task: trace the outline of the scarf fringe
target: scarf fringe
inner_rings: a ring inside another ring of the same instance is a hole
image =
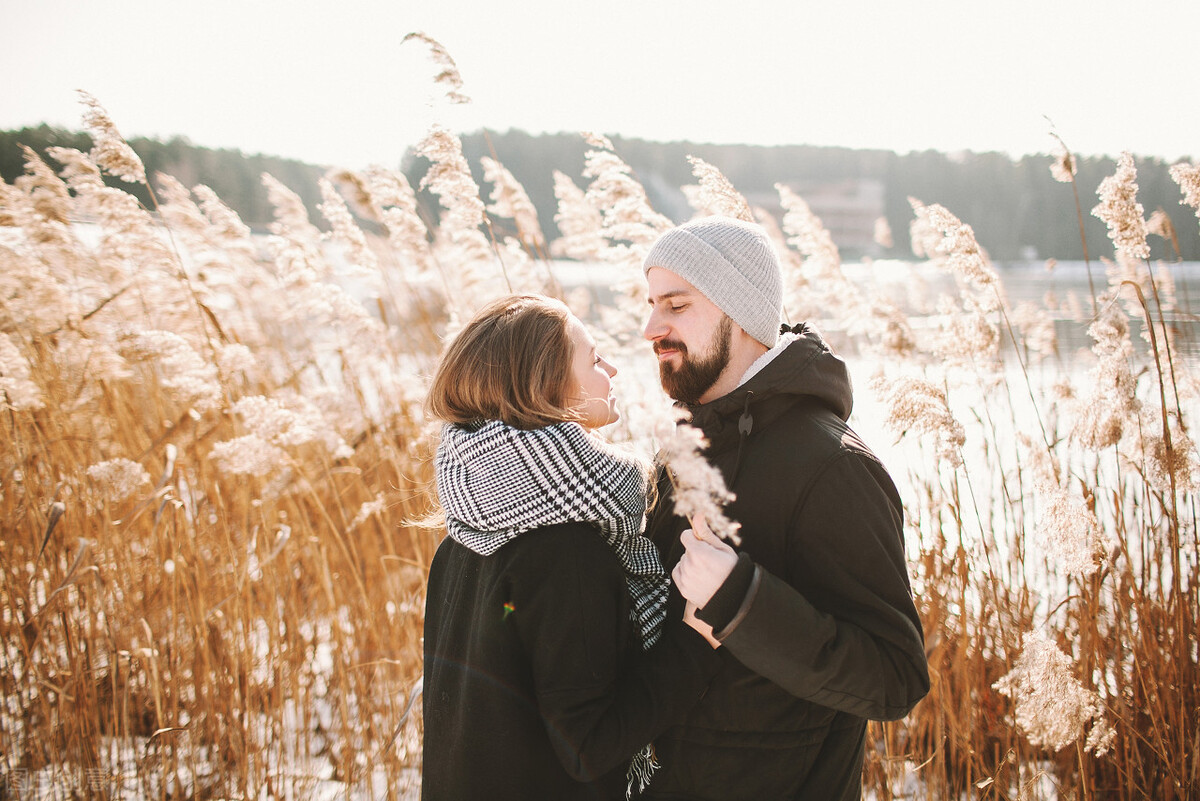
[[[653,744],[648,744],[634,757],[627,772],[627,782],[626,800],[631,801],[634,797],[635,789],[639,795],[648,787],[653,774],[660,766],[656,759],[654,751]]]

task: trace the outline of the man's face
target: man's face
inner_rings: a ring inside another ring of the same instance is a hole
[[[653,267],[648,272],[650,315],[642,334],[651,341],[659,361],[660,379],[667,394],[674,399],[691,405],[712,400],[706,395],[729,364],[733,324],[731,319],[688,282],[666,269]]]

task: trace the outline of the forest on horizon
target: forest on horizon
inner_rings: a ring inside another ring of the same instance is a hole
[[[810,189],[851,182],[867,182],[882,189],[882,212],[893,235],[893,245],[872,255],[902,259],[912,256],[907,229],[913,213],[909,198],[950,207],[974,232],[991,257],[1000,262],[1033,258],[1084,259],[1077,211],[1070,184],[1058,183],[1050,173],[1050,155],[1029,155],[1016,160],[1002,153],[897,152],[803,145],[770,146],[656,142],[612,136],[614,147],[643,185],[654,208],[679,223],[692,215],[681,187],[693,182],[690,155],[716,166],[750,202],[778,203],[775,183],[784,183],[803,197]],[[260,175],[270,172],[305,201],[314,220],[320,221],[318,178],[340,165],[321,166],[293,159],[197,146],[183,136],[164,141],[142,138],[128,140],[151,174],[163,171],[188,186],[207,184],[254,229],[264,229],[273,216]],[[587,145],[581,134],[533,134],[512,130],[505,132],[478,131],[461,136],[463,152],[479,185],[484,186],[480,157],[489,156],[501,162],[524,187],[540,216],[539,222],[551,240],[557,236],[553,174],[556,169],[580,183]],[[1147,217],[1161,209],[1175,227],[1177,242],[1150,237],[1153,259],[1200,261],[1200,233],[1168,172],[1172,163],[1158,158],[1136,158],[1138,193]],[[25,171],[22,144],[48,159],[46,147],[57,146],[89,150],[89,134],[44,125],[0,132],[0,177],[10,184]],[[1104,253],[1105,224],[1090,214],[1097,201],[1094,190],[1117,166],[1114,157],[1076,155],[1079,201],[1090,254]],[[400,164],[415,188],[428,165],[410,151],[404,154]],[[146,188],[105,178],[151,207]],[[422,192],[422,212],[433,222],[438,204]],[[862,255],[835,234],[834,239],[848,259]]]

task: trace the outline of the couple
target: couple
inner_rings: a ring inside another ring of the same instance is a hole
[[[706,453],[737,497],[726,512],[742,526],[738,551],[673,512],[670,481],[593,433],[619,417],[609,390],[615,369],[601,357],[585,327],[560,302],[534,296],[509,297],[482,311],[450,344],[430,388],[429,411],[445,423],[436,460],[438,490],[449,530],[430,567],[425,624],[423,800],[446,799],[821,799],[859,799],[867,719],[900,719],[929,690],[921,625],[911,595],[903,548],[901,502],[886,470],[846,424],[852,406],[845,364],[802,324],[780,332],[782,283],[777,255],[761,226],[709,216],[666,231],[644,260],[650,307],[644,332],[658,358],[663,386],[711,441]]]

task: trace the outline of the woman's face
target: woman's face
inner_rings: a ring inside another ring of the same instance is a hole
[[[618,420],[619,416],[612,393],[611,379],[617,372],[613,366],[597,354],[594,341],[584,325],[573,315],[569,315],[567,323],[567,334],[572,347],[572,367],[566,398],[568,408],[578,413],[582,425],[592,429],[602,427]]]

